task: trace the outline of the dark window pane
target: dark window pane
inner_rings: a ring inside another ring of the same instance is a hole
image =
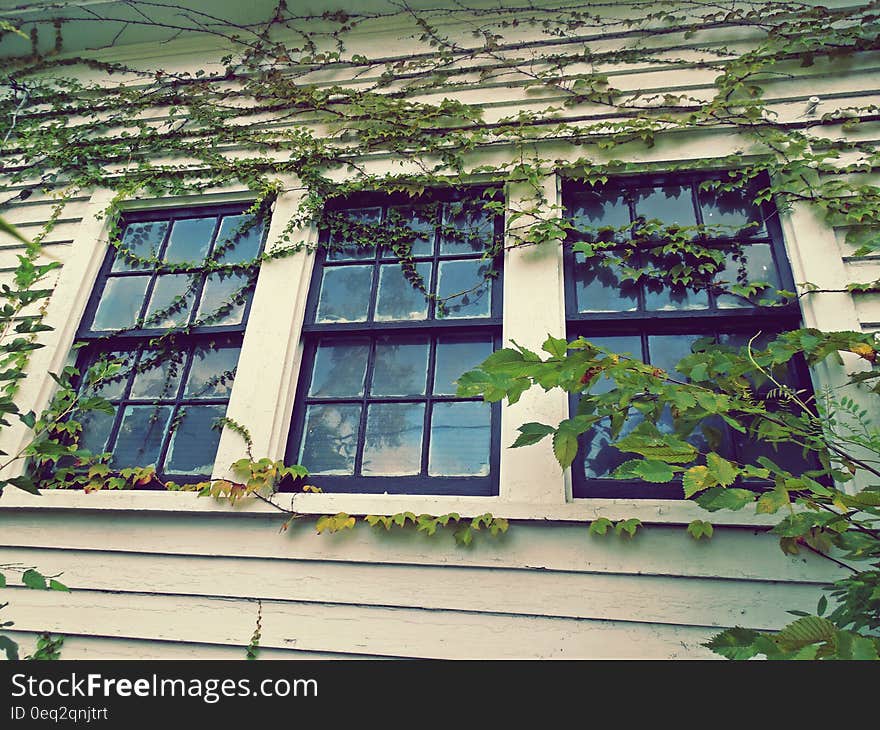
[[[210,406],[182,406],[178,415],[179,419],[170,439],[168,455],[165,460],[164,472],[170,474],[204,475],[209,476],[212,470],[221,433],[221,429],[213,427],[218,419],[225,416],[226,405],[212,405]]]
[[[216,223],[216,218],[211,217],[180,220],[175,221],[172,226],[172,230],[163,257],[166,262],[173,263],[192,263],[197,265],[203,262],[208,252]]]
[[[316,322],[350,322],[366,320],[369,306],[373,270],[372,266],[341,266],[324,268],[316,318]]]
[[[97,331],[108,330],[117,330],[133,327],[140,313],[150,276],[130,276],[108,279],[97,308],[90,328]]]
[[[254,260],[259,255],[263,232],[263,225],[261,221],[244,230],[243,229],[253,217],[249,215],[238,215],[234,216],[227,216],[222,219],[216,242],[213,250],[216,254],[215,259],[220,263],[242,263]]]
[[[136,399],[172,399],[176,397],[184,363],[186,358],[186,352],[174,351],[167,353],[148,350],[142,353],[137,366],[137,372],[133,381],[130,397]]]
[[[396,226],[406,226],[416,234],[410,242],[411,256],[432,256],[434,249],[434,243],[436,224],[436,209],[430,208],[408,207],[402,207],[389,210],[389,221]],[[383,251],[383,256],[388,257],[394,255],[393,251]]]
[[[201,275],[176,274],[160,275],[156,281],[144,321],[144,328],[168,328],[184,325],[188,323],[195,296],[195,290]]]
[[[485,360],[493,352],[493,342],[486,340],[478,340],[451,338],[439,338],[437,346],[433,393],[439,395],[455,395],[457,387],[455,381],[464,373],[474,368]]]
[[[208,274],[195,321],[203,321],[207,325],[214,325],[219,326],[240,324],[243,319],[245,305],[250,295],[252,288],[253,275],[245,273],[225,273],[216,272]]]
[[[690,186],[671,185],[662,187],[646,188],[641,188],[635,191],[635,202],[636,216],[646,221],[659,220],[664,227],[674,224],[680,226],[696,226],[696,218]]]
[[[715,280],[727,287],[736,284],[767,282],[772,288],[752,296],[752,300],[758,302],[763,298],[776,299],[775,291],[781,288],[778,272],[774,263],[770,245],[757,243],[743,246],[727,254],[725,267],[716,273]],[[748,299],[735,295],[721,294],[716,298],[718,308],[736,308],[753,306]]]
[[[442,313],[443,318],[488,317],[491,311],[491,286],[485,277],[491,268],[491,264],[475,260],[466,261],[445,261],[440,263],[438,290],[438,316]]]
[[[709,305],[708,293],[705,289],[698,291],[688,287],[680,286],[666,286],[659,283],[650,282],[645,284],[645,306],[647,311],[667,311],[707,309]]]
[[[607,266],[592,262],[588,263],[582,253],[575,253],[575,264],[574,279],[577,304],[579,312],[599,312],[636,311],[638,307],[638,284],[631,281],[620,282],[618,265]]]
[[[420,395],[425,394],[428,354],[428,338],[414,338],[380,338],[377,342],[371,389],[371,396],[397,396]]]
[[[374,245],[361,246],[355,243],[359,240],[373,241],[374,237],[365,230],[361,231],[359,236],[357,231],[352,229],[353,236],[341,231],[332,232],[329,242],[330,246],[327,253],[327,260],[333,261],[371,259],[375,257],[376,250]],[[345,211],[345,217],[354,224],[377,224],[381,218],[381,208],[365,208],[361,209],[353,209]]]
[[[584,472],[587,478],[608,478],[617,467],[630,459],[634,458],[633,453],[625,453],[610,445],[610,424],[606,418],[582,436],[585,457]],[[615,441],[627,435],[644,419],[639,413],[631,409],[629,415],[619,435]]]
[[[482,402],[461,402],[457,403],[435,403],[432,410],[431,431],[428,472],[430,476],[484,476],[489,474],[489,459],[491,432],[491,406]]]
[[[228,398],[231,392],[241,348],[232,346],[209,349],[197,348],[193,355],[192,361],[184,392],[184,397],[191,398]]]
[[[370,350],[369,341],[364,339],[340,339],[321,342],[317,349],[309,395],[331,397],[362,396],[364,391],[364,378]]]
[[[652,335],[648,336],[649,359],[650,363],[670,373],[675,379],[684,380],[684,376],[675,370],[675,366],[679,361],[693,352],[692,347],[697,341],[706,337],[705,335],[695,334],[676,334],[672,335]]]
[[[113,449],[112,467],[117,468],[155,466],[157,462],[171,412],[171,406],[127,406],[123,412],[122,419]]]
[[[352,474],[354,469],[361,405],[309,405],[306,411],[304,435],[298,461],[302,465],[309,469],[311,474]]]
[[[141,259],[157,258],[168,226],[168,221],[154,221],[148,222],[132,223],[126,226],[121,242],[122,246],[113,263],[112,272],[151,268],[148,264],[140,265],[127,262],[126,251]]]
[[[121,398],[137,357],[137,351],[116,351],[110,352],[98,353],[93,357],[88,365],[82,372],[84,378],[81,387],[81,391],[111,400]],[[118,365],[119,367],[115,374],[99,381],[91,380],[87,383],[85,379],[87,372],[92,366],[96,366],[95,376],[104,363]]]
[[[375,320],[383,321],[427,319],[428,303],[424,293],[408,280],[399,264],[380,265],[380,271]],[[432,263],[417,263],[415,267],[426,288],[430,287]]]
[[[439,251],[441,255],[455,255],[475,253],[480,253],[491,247],[494,230],[494,215],[472,204],[464,203],[451,203],[443,205],[443,224],[444,234],[441,238]]]
[[[595,191],[588,190],[578,194],[570,208],[571,221],[577,231],[584,234],[591,240],[612,240],[621,242],[627,239],[629,235],[628,228],[631,221],[629,207],[621,191],[612,189],[600,189]]]
[[[94,454],[100,454],[105,452],[108,438],[115,419],[116,414],[93,410],[76,412],[72,418],[81,424],[82,430],[79,440],[79,447],[88,450]]]
[[[707,190],[698,190],[698,196],[707,233],[712,236],[728,237],[761,235],[765,233],[760,207],[752,203],[756,190],[739,190],[726,192]]]
[[[397,476],[418,474],[420,469],[424,415],[424,404],[374,404],[368,407],[367,422],[363,458],[362,474],[366,476]]]

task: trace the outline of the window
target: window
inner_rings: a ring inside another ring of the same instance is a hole
[[[365,198],[330,211],[315,265],[303,331],[304,355],[286,462],[301,464],[310,470],[315,484],[331,492],[491,495],[497,493],[499,410],[477,398],[457,398],[455,380],[487,357],[498,344],[501,332],[501,283],[497,251],[504,230],[499,201],[483,190],[472,194],[421,199]]]
[[[770,307],[758,305],[775,296],[776,290],[794,290],[776,212],[772,202],[752,204],[761,182],[742,189],[713,189],[705,176],[677,176],[627,178],[593,188],[567,180],[563,192],[566,215],[575,227],[565,251],[567,332],[569,338],[582,336],[607,349],[629,355],[674,373],[675,363],[698,348],[716,345],[741,347],[760,330],[764,336],[800,326],[800,313],[796,302]],[[612,479],[613,470],[630,457],[609,445],[609,425],[603,422],[582,437],[579,453],[573,465],[573,496],[578,497],[681,497],[681,486]],[[722,266],[713,280],[726,288],[764,281],[769,286],[751,292],[742,287],[742,297],[720,291],[718,287],[686,287],[648,276],[635,282],[626,278],[627,267],[651,269],[674,275],[707,260],[701,251],[666,246],[671,237],[698,242],[700,248],[709,248]],[[773,452],[729,428],[720,419],[698,426],[688,440],[702,452],[713,450],[732,459],[750,461],[757,453],[765,453],[780,464],[801,456],[786,448]],[[804,364],[792,362],[785,376],[789,383],[810,383]],[[622,435],[639,425],[640,415],[631,411]],[[610,252],[601,264],[590,252],[594,246]],[[706,434],[711,427],[721,438],[710,450]],[[657,426],[672,431],[673,414],[668,413]],[[607,382],[594,386],[609,389],[614,385]]]
[[[90,410],[77,416],[83,426],[81,446],[95,453],[110,452],[110,468],[154,466],[160,477],[180,482],[193,481],[210,475],[220,435],[216,422],[226,414],[258,266],[254,265],[263,245],[264,227],[262,219],[244,212],[241,205],[126,214],[120,226],[120,247],[108,252],[76,337],[84,346],[77,357],[80,373],[101,359],[122,364],[119,373],[95,386],[95,392],[113,403],[113,414]]]

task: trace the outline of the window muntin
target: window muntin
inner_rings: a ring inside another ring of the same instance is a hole
[[[308,467],[315,483],[328,491],[489,495],[497,492],[499,412],[479,398],[456,397],[454,380],[490,355],[500,340],[500,279],[488,274],[497,270],[495,247],[504,223],[475,199],[462,197],[438,199],[425,203],[391,199],[339,209],[340,225],[323,235],[324,251],[317,256],[304,332],[305,351],[287,458]],[[376,246],[357,246],[365,231]],[[405,227],[413,233],[394,238]]]
[[[717,345],[741,346],[760,330],[766,335],[800,325],[800,311],[795,303],[768,308],[756,305],[756,301],[773,296],[772,289],[794,289],[773,203],[753,204],[754,188],[720,193],[703,190],[700,184],[707,176],[677,176],[638,177],[591,188],[568,180],[563,189],[566,217],[575,225],[565,250],[567,330],[569,338],[583,336],[603,347],[633,356],[673,373],[675,364],[695,348]],[[582,437],[579,452],[573,466],[573,497],[681,498],[681,487],[609,478],[616,467],[631,457],[609,446],[609,425],[603,422]],[[717,252],[717,261],[724,264],[713,280],[730,284],[761,280],[771,286],[749,299],[722,293],[716,289],[664,285],[655,280],[634,282],[623,279],[626,266],[700,265],[699,255],[689,260],[686,253],[664,258],[664,230]],[[702,424],[715,430],[717,441],[710,446],[701,426],[687,439],[702,452],[712,450],[731,459],[746,459],[758,454],[755,442],[734,431],[719,420]],[[586,254],[573,250],[578,242],[606,247],[620,260],[610,267],[588,262]],[[798,449],[784,448],[774,451],[765,447],[762,452],[781,464],[803,463]],[[810,383],[804,363],[790,362],[785,378],[790,384]],[[621,436],[635,428],[641,417],[632,409]],[[672,413],[666,413],[657,426],[662,430],[673,431]],[[614,383],[604,381],[593,385],[593,393],[610,390]],[[570,403],[573,413],[579,400],[575,395]]]
[[[92,390],[112,403],[113,414],[91,411],[76,414],[83,427],[80,444],[94,453],[110,452],[110,468],[154,467],[160,477],[182,482],[210,476],[221,433],[214,424],[225,415],[238,362],[243,333],[258,268],[254,263],[262,248],[265,229],[264,221],[242,211],[241,205],[139,213],[126,216],[121,225],[120,247],[109,250],[77,335],[84,344],[77,361],[81,372],[102,359],[120,364],[119,373]]]

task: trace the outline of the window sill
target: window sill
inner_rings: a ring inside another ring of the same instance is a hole
[[[498,497],[473,497],[405,495],[319,494],[281,494],[277,501],[285,507],[292,506],[298,513],[316,515],[343,512],[356,515],[371,514],[389,515],[407,511],[437,515],[455,512],[464,517],[472,517],[488,512],[497,517],[520,521],[587,522],[603,517],[613,520],[637,518],[646,524],[687,524],[696,518],[721,526],[765,527],[777,524],[779,516],[755,514],[753,505],[737,512],[724,511],[709,513],[694,503],[682,500],[578,499],[568,503],[548,504],[505,501]],[[229,514],[254,517],[283,514],[269,505],[255,499],[245,499],[233,506],[191,493],[143,491],[105,491],[88,493],[70,490],[42,490],[39,497],[10,487],[0,499],[0,511],[42,509],[59,510],[120,511],[151,513],[184,513],[188,515]]]

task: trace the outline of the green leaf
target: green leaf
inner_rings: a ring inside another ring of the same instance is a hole
[[[32,478],[26,475],[9,478],[8,482],[16,487],[33,495],[40,496],[40,492],[38,487],[35,483]]]
[[[808,616],[796,620],[787,626],[774,637],[774,642],[784,651],[795,651],[810,644],[833,640],[837,631],[836,626],[829,620],[816,616]]]
[[[708,467],[702,465],[698,465],[688,469],[684,472],[682,481],[685,498],[690,498],[695,494],[708,488],[714,486],[715,482],[710,473]]]
[[[735,466],[725,459],[715,453],[709,453],[706,458],[706,464],[717,485],[728,486],[734,483],[739,474],[739,470]]]
[[[59,591],[69,592],[70,590],[67,586],[60,582],[54,579],[49,579],[49,589]]]
[[[591,522],[588,533],[594,535],[604,536],[613,525],[612,521],[605,517],[601,517]]]
[[[5,652],[7,660],[14,661],[19,659],[18,644],[8,637],[9,636],[0,635],[0,650]]]
[[[6,578],[4,574],[0,572],[0,588],[6,587]]]
[[[563,358],[566,356],[568,349],[568,344],[567,340],[549,336],[542,345],[542,349],[554,357],[559,358]]]
[[[641,521],[636,518],[630,518],[628,519],[619,521],[615,525],[615,534],[619,536],[624,535],[624,534],[631,538],[635,536],[638,527],[642,525]]]
[[[695,540],[699,540],[704,537],[708,539],[712,537],[714,533],[714,529],[711,523],[700,520],[694,520],[688,525],[687,530],[688,534],[692,536]]]
[[[45,576],[33,569],[27,569],[22,576],[22,581],[28,588],[35,589],[46,589],[47,587]]]
[[[777,486],[776,488],[761,495],[757,502],[756,509],[756,513],[772,514],[778,511],[781,507],[786,506],[790,503],[789,495],[787,490]]]
[[[510,448],[517,448],[532,445],[538,443],[549,434],[554,433],[555,429],[551,426],[535,422],[522,424],[518,429],[520,434]]]
[[[817,605],[817,615],[822,616],[827,608],[827,597],[823,595],[820,598]]]
[[[718,634],[702,645],[716,653],[729,659],[736,659],[740,660],[749,659],[757,655],[760,650],[754,645],[760,634],[756,631],[739,627],[735,627]]]
[[[739,510],[748,504],[754,502],[756,494],[748,490],[736,488],[726,488],[718,486],[709,489],[702,494],[695,498],[695,502],[708,511],[713,512],[722,509]]]
[[[564,469],[569,467],[577,454],[578,446],[577,434],[570,429],[561,427],[553,434],[553,451],[560,466]]]
[[[665,462],[647,459],[648,460],[637,460],[635,465],[632,470],[634,474],[646,481],[656,483],[667,483],[673,479],[675,473],[671,467]]]

